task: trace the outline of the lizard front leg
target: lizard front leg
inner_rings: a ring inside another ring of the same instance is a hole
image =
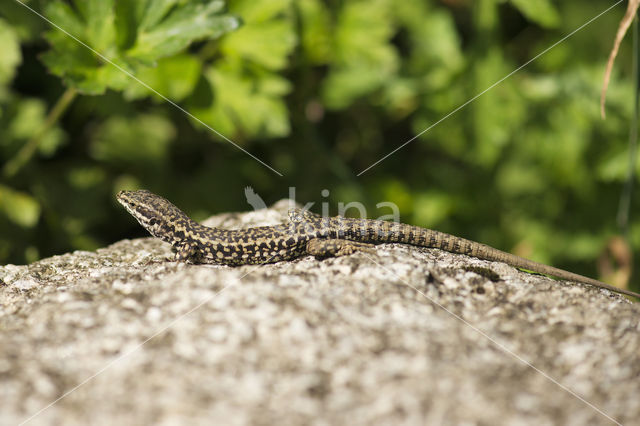
[[[353,241],[342,239],[324,239],[316,238],[309,241],[306,246],[306,252],[317,257],[333,257],[347,255],[360,251],[370,253],[374,253],[374,245],[370,244]]]

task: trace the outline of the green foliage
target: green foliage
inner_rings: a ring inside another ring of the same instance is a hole
[[[371,1],[363,0],[348,2],[339,12],[336,24],[336,29],[332,42],[331,68],[324,83],[323,98],[326,107],[334,109],[343,109],[360,97],[376,90],[383,86],[386,80],[393,76],[398,66],[397,52],[389,42],[393,34],[394,22],[386,18],[391,14],[392,2],[387,0],[377,0]]]
[[[159,59],[154,67],[143,67],[137,72],[136,76],[147,85],[153,88],[156,92],[150,92],[146,87],[141,84],[132,84],[123,90],[125,98],[133,100],[143,98],[150,95],[160,103],[164,100],[158,93],[174,101],[182,101],[193,92],[199,80],[203,64],[199,59],[191,55],[185,53],[181,53],[176,55]],[[181,78],[174,78],[179,75]]]
[[[560,21],[560,17],[557,10],[550,0],[510,0],[514,7],[516,8],[527,18],[543,27],[552,28],[557,27]]]
[[[0,45],[3,46],[3,51],[1,56],[0,54],[0,99],[3,99],[7,95],[3,92],[6,90],[6,85],[11,82],[14,76],[16,68],[22,60],[21,55],[18,37],[9,24],[4,19],[0,19]]]
[[[4,186],[0,186],[0,207],[8,219],[15,224],[25,228],[33,227],[38,221],[40,214],[40,207],[37,201],[32,197],[26,193],[15,191],[8,187]]]
[[[75,0],[71,5],[61,1],[54,1],[47,4],[45,14],[50,21],[57,25],[46,34],[52,48],[42,56],[42,60],[51,72],[65,79],[66,84],[76,88],[86,94],[98,95],[104,93],[106,89],[122,90],[131,85],[139,84],[126,74],[136,75],[139,70],[156,64],[158,60],[177,54],[195,41],[217,37],[238,27],[239,21],[235,17],[221,13],[225,3],[221,0],[204,3],[188,3],[177,0],[125,0],[116,2],[112,0]],[[101,54],[97,58],[95,52]]]
[[[0,9],[0,164],[22,155],[28,160],[14,174],[4,173],[0,187],[0,261],[20,262],[73,249],[91,249],[141,231],[113,202],[114,192],[124,187],[144,187],[165,194],[198,218],[217,211],[247,208],[242,190],[251,184],[267,203],[288,196],[288,186],[296,186],[298,201],[321,201],[320,190],[331,189],[330,202],[365,201],[371,217],[389,212],[375,209],[376,202],[391,201],[400,206],[403,220],[461,235],[595,277],[594,260],[603,253],[610,237],[618,233],[615,218],[628,164],[627,132],[633,111],[629,48],[623,44],[607,99],[607,120],[601,120],[597,109],[602,73],[623,7],[615,8],[493,88],[495,83],[609,6],[577,1],[480,0],[476,2],[438,2],[431,0],[227,0],[72,0],[39,0],[28,4],[93,50],[86,47],[16,3]],[[203,126],[199,119],[284,174],[283,179]],[[57,120],[52,111],[70,89],[80,93]],[[631,214],[631,248],[640,248],[640,219]],[[360,176],[356,175],[425,129],[430,130]],[[191,114],[191,118],[167,102],[167,97]]]
[[[130,168],[159,167],[167,160],[169,144],[175,136],[175,129],[171,122],[165,118],[157,115],[145,115],[141,114],[134,119],[116,116],[108,119],[96,130],[90,150],[91,157],[101,162],[110,163],[112,167],[124,169]]]
[[[241,16],[245,25],[222,40],[216,53],[222,57],[203,70],[204,79],[199,90],[212,94],[212,98],[200,106],[200,96],[196,94],[189,110],[202,120],[223,134],[238,138],[264,135],[270,137],[287,136],[290,132],[288,112],[284,98],[291,90],[291,83],[277,72],[288,64],[288,58],[298,40],[294,31],[290,0],[237,0],[229,2],[229,7],[232,12]]]

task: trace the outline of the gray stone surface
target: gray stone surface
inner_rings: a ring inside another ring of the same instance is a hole
[[[640,306],[604,290],[558,282],[516,270],[508,266],[428,249],[394,245],[379,246],[376,255],[359,254],[320,261],[309,257],[292,262],[236,268],[163,262],[170,247],[156,239],[125,240],[94,252],[77,252],[45,259],[27,266],[0,266],[0,424],[69,425],[101,424],[466,424],[553,425],[613,424],[607,416],[626,424],[640,424]],[[274,209],[213,217],[208,223],[230,227],[277,223],[287,204],[280,201]]]

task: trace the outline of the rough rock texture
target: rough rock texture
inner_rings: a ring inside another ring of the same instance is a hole
[[[574,424],[612,424],[611,418],[626,424],[640,423],[640,305],[604,290],[563,283],[518,271],[506,265],[428,249],[394,245],[379,246],[375,256],[363,254],[320,260],[309,257],[292,262],[236,268],[166,262],[171,248],[157,239],[124,240],[94,253],[78,252],[52,257],[27,266],[0,266],[0,424],[129,424],[470,424]],[[279,202],[274,209],[213,217],[208,224],[232,227],[278,223],[287,203]]]

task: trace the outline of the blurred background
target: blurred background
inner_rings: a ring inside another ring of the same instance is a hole
[[[113,66],[15,0],[3,0],[0,13],[0,263],[24,263],[73,250],[93,250],[124,238],[146,235],[142,229],[113,199],[120,189],[145,188],[169,198],[198,221],[218,212],[250,210],[243,190],[250,185],[268,205],[289,195],[289,187],[295,187],[297,202],[328,203],[334,215],[339,202],[362,201],[373,218],[390,212],[375,205],[388,200],[399,206],[402,221],[458,235],[559,267],[624,286],[638,260],[631,255],[640,248],[638,196],[621,213],[620,202],[630,163],[629,133],[635,117],[632,33],[623,41],[608,90],[606,119],[600,118],[598,105],[605,64],[627,2],[621,3],[375,166],[368,167],[611,6],[614,1],[550,0],[241,0],[216,1],[178,0],[125,0],[25,1],[26,5],[110,60]],[[270,169],[202,125],[202,121],[277,171]],[[161,97],[159,93],[191,113],[192,118]],[[616,219],[628,211],[628,225]]]

